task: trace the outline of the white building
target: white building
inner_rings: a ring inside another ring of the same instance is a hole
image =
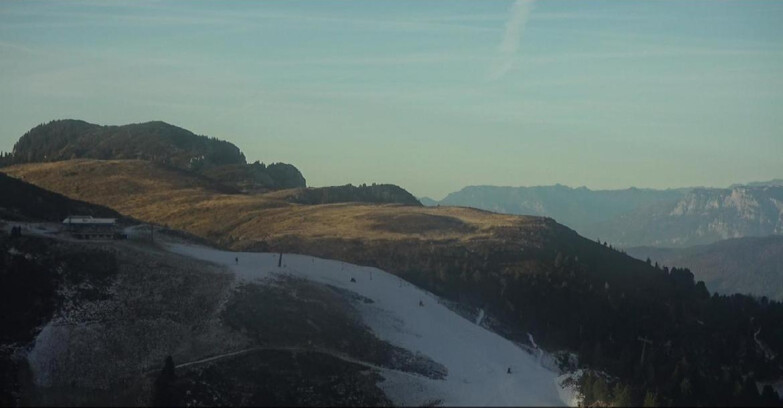
[[[83,239],[114,239],[118,237],[116,229],[116,218],[96,218],[89,216],[71,215],[64,219],[62,223],[67,231],[76,238]]]

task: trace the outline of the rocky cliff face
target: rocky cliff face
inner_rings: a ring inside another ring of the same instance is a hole
[[[756,187],[741,186],[728,189],[694,189],[678,200],[643,209],[591,227],[590,235],[599,236],[619,246],[653,245],[658,246],[673,246],[677,247],[710,243],[723,239],[776,234],[783,234],[783,187],[773,186]]]

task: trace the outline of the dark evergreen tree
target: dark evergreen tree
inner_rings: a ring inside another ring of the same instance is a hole
[[[175,367],[171,355],[168,355],[165,360],[164,366],[159,376],[155,382],[153,390],[153,398],[152,405],[158,407],[167,407],[176,405],[176,401],[174,389],[174,381],[176,380]]]
[[[611,399],[611,395],[609,390],[609,386],[603,378],[599,376],[595,376],[593,383],[593,391],[594,401],[601,404],[607,404]]]
[[[620,407],[628,407],[632,406],[631,390],[628,386],[617,383],[613,390],[613,406]]]
[[[647,391],[644,398],[642,406],[645,407],[658,407],[659,405],[657,395],[656,393],[649,391]]]
[[[777,393],[770,384],[766,384],[763,388],[761,396],[762,401],[763,401],[762,405],[769,407],[773,407],[780,406],[782,401],[780,399]]]

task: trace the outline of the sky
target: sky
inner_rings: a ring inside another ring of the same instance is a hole
[[[310,186],[374,183],[396,183],[418,196],[440,198],[469,184],[525,186],[556,184],[596,188],[718,186],[783,177],[783,1],[558,1],[327,1],[213,2],[133,1],[53,2],[0,0],[0,151],[10,151],[15,141],[34,125],[68,117],[109,126],[159,120],[235,143],[251,161],[292,163],[301,170]]]

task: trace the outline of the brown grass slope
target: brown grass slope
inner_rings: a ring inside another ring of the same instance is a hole
[[[531,221],[531,217],[500,215],[478,210],[454,207],[430,208],[392,204],[339,203],[320,205],[308,205],[293,203],[290,197],[301,195],[301,189],[286,190],[267,194],[247,195],[241,194],[193,174],[150,162],[135,160],[72,160],[58,162],[23,164],[2,169],[9,175],[70,197],[107,206],[121,212],[145,220],[185,230],[237,248],[245,248],[288,237],[362,239],[388,239],[411,238],[443,240],[464,240],[490,236],[493,228],[504,226],[519,226]]]
[[[85,202],[70,199],[64,196],[0,173],[0,219],[18,221],[42,220],[59,222],[70,214],[89,215],[99,217],[107,217],[122,218],[120,214],[108,208]]]
[[[580,237],[573,231],[547,218],[499,214],[463,207],[427,207],[392,204],[345,203],[314,205],[292,203],[287,198],[291,195],[285,191],[256,195],[232,194],[194,176],[142,161],[111,161],[78,160],[49,163],[25,164],[4,168],[5,173],[73,198],[104,205],[137,218],[187,231],[236,250],[297,252],[379,267],[402,276],[437,293],[478,305],[495,304],[497,310],[513,311],[515,307],[504,298],[507,289],[524,276],[532,274],[547,276],[565,268],[594,276],[596,288],[608,280],[618,287],[633,290],[655,280],[650,268],[645,264]]]

